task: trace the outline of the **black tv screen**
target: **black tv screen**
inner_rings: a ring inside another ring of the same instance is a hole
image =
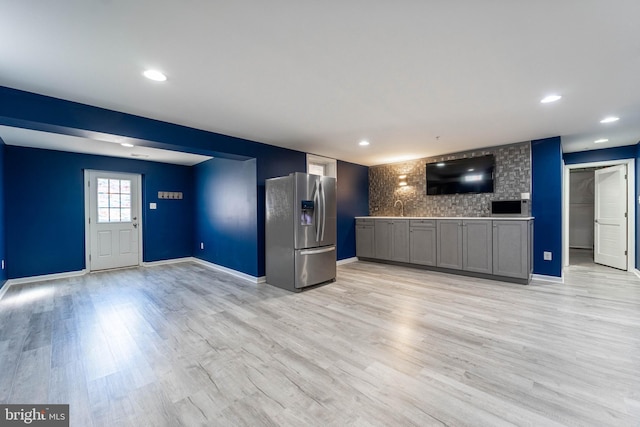
[[[459,194],[464,193],[490,193],[494,191],[494,176],[495,160],[493,155],[487,155],[478,157],[466,158],[426,164],[426,177],[427,195]]]

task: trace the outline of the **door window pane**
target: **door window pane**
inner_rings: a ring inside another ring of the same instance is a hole
[[[120,194],[110,194],[109,198],[110,200],[110,204],[108,205],[112,208],[115,208],[120,207]]]
[[[99,208],[98,211],[98,222],[101,223],[109,222],[109,209],[107,208]]]
[[[113,194],[115,193],[119,194],[120,192],[120,180],[114,179],[110,179],[109,182],[109,193]]]
[[[131,222],[131,180],[97,178],[98,223],[120,222]]]
[[[120,221],[123,222],[130,222],[131,220],[131,210],[127,208],[124,208],[120,209]]]
[[[108,208],[109,206],[109,195],[107,194],[98,194],[98,208]]]
[[[120,214],[120,209],[116,208],[113,208],[109,210],[110,222],[120,222],[121,215]]]
[[[98,193],[108,193],[109,186],[108,179],[106,179],[98,178],[97,181]]]

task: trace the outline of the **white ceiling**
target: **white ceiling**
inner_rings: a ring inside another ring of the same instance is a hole
[[[396,1],[353,0],[314,2],[306,0],[234,1],[107,0],[3,1],[0,16],[0,84],[12,87],[358,163],[370,165],[561,135],[565,152],[632,144],[640,140],[640,33],[637,25],[640,8],[639,0],[544,0],[523,2],[510,0]],[[169,79],[163,84],[144,79],[140,72],[151,67],[164,71]],[[554,104],[539,104],[540,98],[558,92],[564,99]],[[598,121],[608,115],[619,115],[620,121],[604,126]],[[610,143],[593,145],[594,139],[608,138]],[[358,147],[360,139],[370,140],[370,147]]]
[[[212,157],[168,150],[140,146],[124,147],[119,142],[105,141],[25,129],[4,126],[0,125],[0,136],[7,145],[11,145],[35,148],[117,157],[190,166],[211,159]]]

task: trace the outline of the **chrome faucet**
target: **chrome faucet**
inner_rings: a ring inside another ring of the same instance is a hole
[[[401,209],[401,217],[404,217],[404,206],[403,202],[399,199],[397,200],[396,200],[394,204],[394,208],[396,207],[398,203],[400,203]]]

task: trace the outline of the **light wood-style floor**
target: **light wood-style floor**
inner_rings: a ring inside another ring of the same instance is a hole
[[[294,295],[266,284],[254,285],[191,263],[97,273],[76,278],[12,287],[0,301],[0,403],[70,403],[72,426],[186,426],[211,425],[360,426],[503,425],[638,426],[640,422],[640,281],[631,273],[575,265],[566,270],[566,284],[536,282],[526,286],[358,261],[338,268],[338,282]]]

